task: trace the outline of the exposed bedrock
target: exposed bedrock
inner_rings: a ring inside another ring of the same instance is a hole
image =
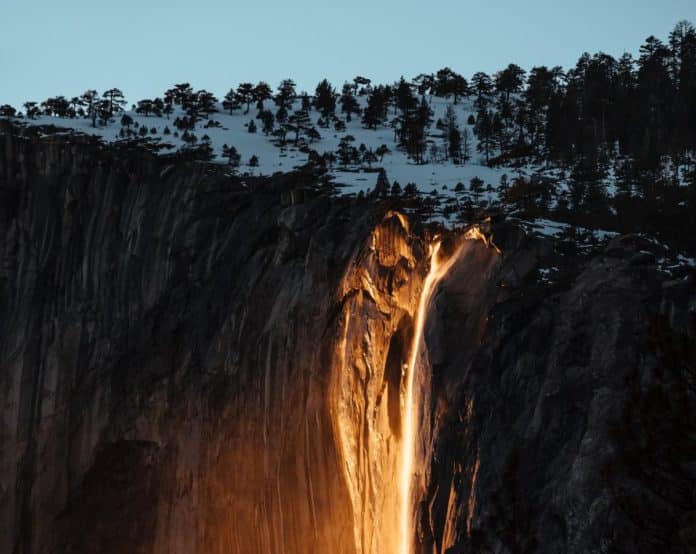
[[[412,313],[417,302],[425,260],[421,239],[412,234],[405,218],[350,201],[318,196],[301,187],[312,176],[295,175],[245,183],[203,165],[172,164],[147,155],[109,151],[77,140],[22,138],[8,133],[0,137],[0,235],[0,407],[2,415],[0,463],[0,552],[179,552],[226,553],[313,552],[368,553],[389,551],[396,449],[399,432],[400,357],[408,346]]]
[[[441,288],[426,330],[432,365],[434,437],[428,491],[421,502],[419,517],[422,552],[448,553],[481,552],[511,553],[536,552],[600,553],[605,552],[696,552],[696,395],[696,291],[693,278],[668,282],[650,263],[661,247],[636,236],[617,237],[572,280],[554,287],[540,284],[535,275],[539,261],[563,263],[548,243],[509,230],[498,235],[504,255],[501,264],[482,274],[488,263],[477,254],[463,261]]]
[[[3,126],[0,137],[0,553],[287,553],[388,554],[397,550],[399,446],[402,436],[404,374],[418,303],[428,269],[426,236],[403,216],[370,201],[326,197],[315,190],[311,173],[243,180],[225,175],[225,169],[161,159],[144,153],[103,148],[86,139],[40,136]],[[694,349],[696,298],[692,279],[668,283],[640,252],[654,247],[637,237],[620,237],[568,282],[551,288],[536,278],[539,263],[562,263],[552,244],[502,224],[492,230],[501,255],[481,241],[468,241],[429,304],[418,374],[418,435],[413,489],[418,553],[499,552],[686,552],[695,539]],[[461,238],[443,241],[445,255],[455,252]]]

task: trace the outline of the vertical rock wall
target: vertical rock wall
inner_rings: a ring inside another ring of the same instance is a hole
[[[550,283],[539,280],[536,268],[565,263],[549,242],[527,238],[519,232],[500,233],[503,258],[494,264],[480,248],[470,254],[444,284],[432,314],[428,340],[433,370],[433,412],[438,420],[434,438],[431,471],[420,512],[422,553],[455,554],[467,552],[587,552],[692,553],[696,542],[696,469],[696,435],[692,415],[696,409],[696,275],[671,280],[650,261],[662,247],[640,236],[619,237],[581,266],[580,272],[563,282]]]
[[[293,552],[386,553],[398,426],[399,365],[409,341],[409,323],[423,270],[422,249],[403,218],[391,213],[384,219],[354,202],[304,194],[299,205],[292,190],[312,182],[309,174],[241,182],[205,165],[174,163],[139,153],[104,150],[84,139],[43,138],[6,128],[0,136],[0,497],[0,551],[20,553],[57,552],[286,553]]]

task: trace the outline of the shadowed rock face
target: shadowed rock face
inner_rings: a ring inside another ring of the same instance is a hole
[[[105,150],[85,140],[25,136],[6,126],[0,130],[0,457],[0,553],[292,553],[387,554],[396,550],[402,375],[427,265],[425,244],[403,216],[355,200],[327,198],[305,187],[313,176],[301,174],[243,182],[209,166],[171,162],[140,153]],[[537,264],[555,255],[550,243],[528,240],[513,228],[493,229],[503,255],[477,241],[468,243],[431,302],[425,332],[426,351],[417,375],[419,409],[415,512],[419,552],[687,552],[695,537],[694,348],[696,298],[692,281],[667,282],[635,255],[647,246],[635,237],[619,238],[562,287],[549,288],[535,280]]]
[[[668,282],[652,266],[643,264],[636,253],[655,247],[639,237],[619,237],[589,262],[574,280],[556,289],[538,284],[534,275],[538,261],[555,256],[544,242],[526,241],[519,233],[508,233],[501,245],[507,255],[482,278],[480,269],[488,264],[473,255],[464,260],[443,286],[430,319],[429,338],[438,421],[428,488],[420,512],[422,552],[462,553],[467,552],[694,552],[696,532],[696,429],[693,418],[696,403],[696,290],[693,279]]]

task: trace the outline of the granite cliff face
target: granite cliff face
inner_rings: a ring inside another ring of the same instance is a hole
[[[163,159],[140,152],[108,150],[85,139],[46,137],[6,126],[0,129],[0,486],[0,552],[284,553],[384,554],[398,551],[398,476],[403,428],[404,363],[410,350],[417,307],[429,264],[429,233],[379,202],[334,198],[316,188],[311,173],[243,180],[225,175],[224,169]],[[537,265],[559,258],[552,245],[501,223],[490,230],[503,255],[483,242],[446,236],[441,250],[458,258],[429,303],[418,373],[418,435],[413,485],[414,551],[426,553],[495,552],[687,551],[694,542],[696,447],[693,427],[696,309],[693,279],[667,282],[642,252],[653,247],[638,237],[620,237],[564,284],[552,287],[537,280]]]
[[[513,231],[499,235],[499,244],[506,254],[502,262],[482,279],[480,268],[487,267],[487,256],[479,249],[461,262],[445,284],[430,316],[429,343],[434,387],[440,392],[432,410],[437,420],[428,488],[419,513],[422,552],[695,552],[696,546],[696,429],[693,423],[696,350],[696,290],[693,277],[670,281],[655,270],[654,261],[663,248],[640,237],[616,237],[603,251],[589,260],[574,279],[551,286],[537,280],[536,266],[560,259],[547,244]]]
[[[400,366],[387,359],[391,342],[407,349],[408,322],[417,300],[425,261],[421,239],[410,232],[405,218],[307,192],[301,175],[244,183],[206,165],[175,164],[139,153],[105,151],[93,144],[8,134],[2,136],[2,344],[2,528],[0,550],[20,552],[382,552],[389,547],[381,527],[388,524],[399,420]]]

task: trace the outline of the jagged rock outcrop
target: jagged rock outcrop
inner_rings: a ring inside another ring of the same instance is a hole
[[[0,480],[0,553],[291,553],[385,554],[396,551],[399,447],[402,438],[403,372],[428,263],[426,233],[374,201],[332,197],[318,189],[310,172],[263,179],[229,177],[222,168],[162,159],[143,152],[108,149],[82,137],[48,136],[0,126]],[[537,279],[539,263],[565,263],[552,244],[500,223],[491,230],[502,255],[482,242],[446,236],[442,249],[457,261],[430,302],[418,375],[419,407],[414,517],[419,552],[687,552],[694,543],[696,452],[693,426],[696,310],[694,278],[668,281],[644,252],[653,247],[638,237],[620,237],[565,281],[552,286]]]

